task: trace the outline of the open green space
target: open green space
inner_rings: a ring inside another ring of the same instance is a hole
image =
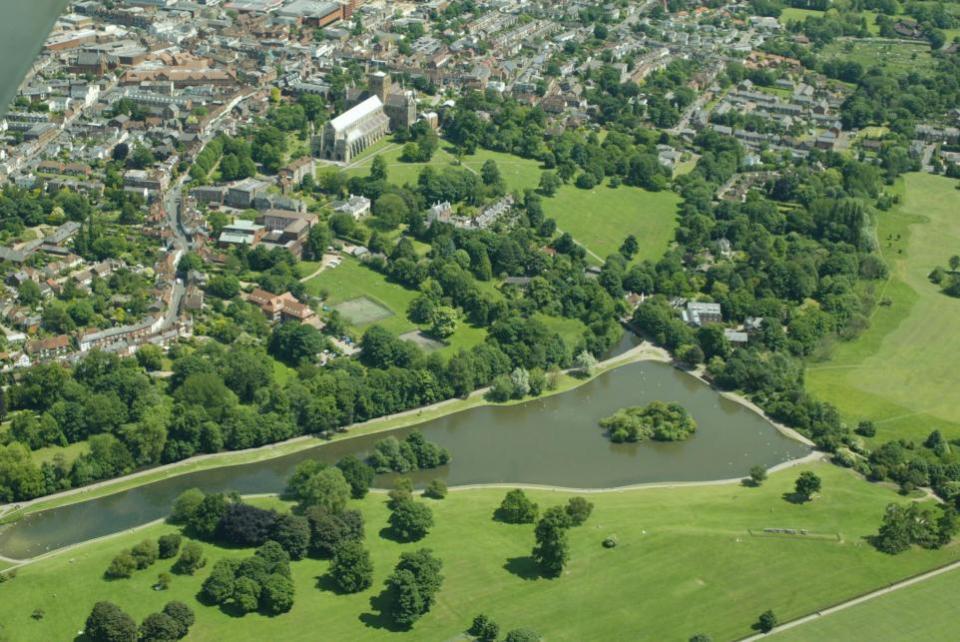
[[[633,234],[639,242],[639,251],[634,260],[657,260],[664,254],[673,238],[676,221],[676,210],[681,198],[673,191],[650,192],[636,187],[621,186],[613,189],[605,183],[590,190],[583,190],[571,185],[562,186],[555,197],[543,200],[545,213],[556,220],[559,228],[569,233],[589,250],[593,259],[601,261],[618,249],[628,235]]]
[[[365,298],[381,306],[393,314],[389,317],[380,319],[376,322],[389,331],[399,334],[415,329],[415,325],[407,319],[406,313],[411,301],[416,297],[417,293],[402,286],[388,281],[384,275],[364,265],[359,261],[351,257],[344,257],[342,263],[336,267],[329,267],[307,282],[306,286],[309,293],[318,296],[326,292],[324,304],[335,308],[348,302],[354,302]],[[361,329],[367,324],[359,323],[357,327]]]
[[[931,642],[945,642],[957,639],[956,624],[948,615],[953,610],[956,596],[960,593],[960,571],[952,571],[822,618],[772,636],[776,642],[818,642],[824,640],[882,640],[886,642],[914,642],[920,640]]]
[[[158,572],[168,572],[171,561],[162,561],[126,580],[106,581],[101,576],[113,555],[143,539],[172,531],[174,527],[161,524],[69,549],[21,568],[16,580],[0,585],[0,619],[9,638],[24,642],[74,639],[95,600],[113,600],[138,620],[173,598],[187,602],[198,614],[189,640],[315,640],[321,630],[324,640],[448,640],[460,635],[475,614],[485,612],[506,628],[529,626],[551,640],[683,640],[700,631],[722,641],[747,635],[758,614],[771,607],[783,622],[959,557],[957,544],[938,551],[912,550],[896,557],[877,553],[863,538],[876,530],[884,505],[902,499],[885,487],[865,483],[849,471],[826,464],[807,465],[823,478],[823,494],[802,506],[783,500],[802,467],[775,473],[760,489],[729,485],[642,489],[589,495],[596,508],[586,525],[570,530],[571,559],[562,577],[552,580],[539,577],[528,557],[533,543],[532,525],[506,525],[490,519],[505,489],[477,489],[452,492],[443,502],[430,501],[437,525],[422,542],[401,545],[378,535],[388,518],[383,494],[352,503],[363,512],[376,577],[372,589],[356,595],[339,595],[317,588],[329,562],[311,559],[292,564],[297,596],[292,612],[273,618],[252,614],[239,619],[197,602],[195,595],[216,558],[246,556],[249,551],[204,545],[209,564],[194,576],[175,576],[169,591],[152,590]],[[384,630],[370,599],[378,596],[401,551],[428,546],[443,560],[445,581],[434,608],[409,632]],[[754,537],[748,532],[769,527],[804,528],[814,532],[838,534],[838,538]],[[567,501],[569,492],[529,491],[542,508]],[[602,539],[615,534],[620,544],[612,550],[601,547]],[[39,606],[47,615],[37,622],[29,616]],[[256,502],[275,506],[278,500],[262,499]]]
[[[903,196],[902,203],[889,212],[879,214],[878,242],[891,271],[889,281],[877,287],[878,305],[871,319],[871,327],[853,342],[837,344],[829,360],[809,366],[806,378],[808,387],[818,398],[834,403],[851,423],[867,418],[876,422],[878,442],[898,438],[923,439],[934,429],[942,429],[949,438],[960,438],[960,406],[956,402],[956,365],[960,360],[960,300],[946,296],[926,277],[936,265],[946,265],[948,258],[960,251],[960,193],[956,192],[957,181],[929,174],[907,174],[897,185]]]
[[[933,68],[935,61],[930,52],[930,46],[926,43],[870,41],[866,40],[836,40],[823,48],[822,54],[823,58],[837,58],[851,60],[859,63],[866,69],[880,67],[894,74],[905,74],[910,72],[923,73]]]

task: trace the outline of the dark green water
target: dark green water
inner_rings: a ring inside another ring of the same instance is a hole
[[[809,448],[782,435],[768,421],[736,403],[727,400],[697,380],[663,363],[634,363],[606,373],[570,392],[513,406],[477,408],[418,425],[428,439],[449,448],[453,461],[444,468],[416,474],[417,484],[439,475],[451,486],[482,483],[530,483],[582,488],[614,487],[649,482],[714,480],[742,476],[755,464],[770,466],[808,454]],[[182,490],[196,486],[208,491],[237,491],[244,494],[278,492],[297,463],[310,457],[332,462],[349,453],[362,454],[385,433],[331,443],[269,461],[190,473],[120,493],[31,515],[0,532],[0,554],[19,559],[135,526],[166,515],[173,500]],[[602,434],[596,422],[624,406],[645,404],[653,400],[676,401],[686,407],[700,425],[694,437],[683,443],[611,444]],[[391,433],[402,437],[414,428],[405,428]],[[389,477],[378,478],[379,485],[389,484]]]
[[[67,4],[67,0],[0,0],[0,116],[4,115],[8,105],[15,95],[17,88],[39,52],[56,19],[60,16]]]

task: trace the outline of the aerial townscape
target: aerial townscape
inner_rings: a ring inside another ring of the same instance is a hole
[[[960,635],[951,615],[960,581],[960,0],[6,0],[0,13],[0,642],[364,641],[954,642]]]

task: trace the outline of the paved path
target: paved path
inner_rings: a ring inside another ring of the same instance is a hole
[[[738,642],[751,642],[761,640],[779,633],[808,623],[855,606],[893,592],[928,580],[940,575],[960,569],[960,560],[947,565],[908,579],[895,583],[883,588],[828,608],[780,625],[767,634],[760,633],[742,639]]]

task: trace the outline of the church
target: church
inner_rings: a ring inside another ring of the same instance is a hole
[[[389,75],[379,71],[368,74],[368,90],[356,89],[348,90],[347,102],[356,102],[355,106],[328,122],[315,144],[315,152],[319,157],[329,160],[348,162],[359,153],[382,138],[390,131],[408,127],[416,121],[417,107],[414,93],[393,87]]]
[[[389,131],[389,119],[385,113],[383,103],[378,96],[372,96],[328,122],[325,126],[319,140],[319,156],[323,159],[347,162],[368,147],[383,138]]]

